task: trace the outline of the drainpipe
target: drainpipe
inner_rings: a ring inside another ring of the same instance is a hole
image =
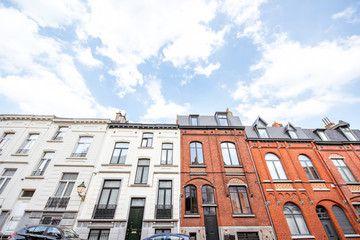
[[[272,227],[274,234],[275,240],[277,240],[277,237],[275,229],[273,223],[272,219],[269,212],[268,205],[267,206],[265,197],[261,184],[256,167],[252,156],[248,142],[246,142],[247,144],[248,149],[250,156],[255,172],[257,179],[261,192],[265,205],[266,210]]]

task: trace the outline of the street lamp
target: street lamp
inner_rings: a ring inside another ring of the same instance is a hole
[[[78,194],[82,201],[83,200],[84,200],[86,194],[85,191],[86,185],[85,187],[84,181],[79,185],[77,186],[77,190]]]

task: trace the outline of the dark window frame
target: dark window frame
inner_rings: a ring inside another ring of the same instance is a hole
[[[76,145],[73,152],[72,151],[71,157],[86,157],[89,150],[92,142],[93,140],[93,136],[80,136]],[[84,139],[91,139],[88,141],[84,141]],[[83,150],[87,149],[86,150],[86,151]]]
[[[134,184],[147,184],[149,172],[150,164],[150,159],[140,159],[138,161],[137,168],[135,176]],[[140,176],[140,181],[137,181],[138,177],[138,174],[142,174]],[[146,160],[147,162],[147,164],[143,163],[140,162]],[[144,175],[145,171],[146,173],[147,172],[145,177]]]
[[[172,165],[173,163],[173,143],[162,143],[161,158],[160,164],[163,165]],[[171,145],[171,148],[166,148],[166,145]]]
[[[321,180],[320,176],[310,158],[307,156],[303,154],[300,154],[298,157],[300,163],[303,168],[303,169],[309,180]],[[299,159],[302,157],[304,157],[304,159]],[[313,171],[310,169],[313,168]]]
[[[197,141],[193,141],[192,143],[191,141],[189,145],[190,149],[190,164],[193,165],[204,165],[204,161],[203,144],[201,142]],[[192,151],[193,148],[194,150],[195,156],[193,156]],[[200,156],[199,154],[201,154],[201,160],[203,161],[199,161]],[[194,158],[194,162],[193,160]]]
[[[283,212],[285,217],[290,231],[292,236],[296,236],[311,235],[311,234],[304,216],[300,208],[295,204],[291,202],[288,202],[284,204],[283,208]],[[291,229],[288,222],[287,217],[288,216],[292,219],[299,234],[295,234],[291,232]],[[302,230],[306,230],[308,232],[302,232],[298,222],[299,221],[303,220],[303,224],[301,224],[306,226],[306,229],[302,229]],[[300,213],[294,213],[293,209],[296,208],[297,208]],[[285,208],[286,208],[291,212],[289,213],[285,213]],[[301,216],[301,218],[298,218],[294,216]]]
[[[252,210],[251,207],[250,202],[247,191],[247,187],[245,186],[229,186],[229,190],[230,198],[232,209],[233,214],[252,214]],[[240,206],[240,212],[236,210],[234,204],[236,202],[238,202]],[[247,201],[248,207],[244,206],[243,205],[241,199],[245,199],[245,205]],[[235,197],[235,199],[232,198]],[[246,211],[244,210],[247,209]]]
[[[284,180],[288,180],[288,178],[283,165],[282,164],[281,160],[276,154],[272,153],[266,153],[265,156],[265,160],[269,171],[272,178],[272,180],[279,181]],[[269,164],[271,164],[276,173],[276,177],[275,179],[270,170]],[[279,171],[279,167],[281,167],[281,169],[285,175],[285,178],[281,177]],[[272,155],[276,156],[277,159],[267,159],[267,156],[271,156]],[[275,163],[280,163],[280,165],[278,164]],[[277,166],[278,165],[280,166]]]
[[[129,148],[130,143],[128,142],[116,142],[114,146],[114,147],[112,155],[110,162],[110,164],[118,165],[125,164]],[[120,149],[119,155],[117,156],[116,161],[117,162],[113,161],[114,159],[114,154],[116,150]],[[121,146],[117,147],[118,144],[127,144],[127,147],[125,147]],[[123,159],[125,160],[122,160]]]
[[[57,141],[62,141],[64,137],[64,135],[65,135],[69,128],[68,126],[59,126],[58,130],[57,131],[52,139],[52,140]],[[65,129],[67,130],[64,130]]]
[[[198,209],[197,190],[196,186],[192,185],[187,185],[185,188],[185,215],[198,215],[199,213]]]
[[[203,204],[215,204],[215,198],[214,191],[214,187],[213,187],[210,185],[203,185],[201,189],[202,193],[202,196]],[[211,191],[208,191],[209,190]]]
[[[236,144],[232,142],[223,142],[219,145],[221,146],[221,150],[224,164],[230,166],[239,166],[240,164],[239,158],[236,147]],[[232,156],[234,156],[233,152],[230,150],[234,149],[235,151],[235,153],[236,159],[232,159]],[[230,165],[226,164],[225,159],[227,159],[230,161]]]
[[[152,147],[153,142],[154,134],[149,132],[144,132],[142,136],[141,147],[145,147],[148,148]]]

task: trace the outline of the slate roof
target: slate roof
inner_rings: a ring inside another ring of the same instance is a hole
[[[260,138],[263,139],[280,139],[297,140],[302,139],[311,140],[311,138],[299,127],[295,127],[296,132],[298,136],[298,139],[292,139],[287,132],[287,128],[285,127],[266,127],[267,130],[269,134],[269,138]],[[254,127],[252,126],[246,126],[245,129],[246,134],[249,139],[260,139]]]
[[[314,139],[314,141],[322,141],[323,143],[330,142],[344,142],[349,141],[341,131],[338,127],[337,129],[303,129],[303,130],[309,137]],[[323,141],[316,132],[317,130],[321,131],[325,131],[325,133],[330,140],[328,141]],[[357,129],[351,129],[351,130],[355,136],[359,139],[360,139],[360,131]],[[348,125],[343,125],[346,126]]]
[[[212,115],[199,115],[191,114],[189,115],[178,115],[177,117],[178,123],[180,127],[185,126],[192,126],[190,123],[190,116],[198,116],[198,125],[196,126],[211,127],[216,127],[214,126],[221,127],[225,127],[219,125],[216,118],[216,115],[210,116]],[[237,116],[227,116],[229,126],[243,126],[241,121],[239,117]]]

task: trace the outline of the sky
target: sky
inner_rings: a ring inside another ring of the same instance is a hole
[[[320,128],[324,126],[322,119],[327,116],[335,124],[340,120],[350,123],[351,128],[360,128],[360,1],[324,0],[223,0],[134,0],[130,1],[120,0],[55,0],[0,0],[0,114],[31,114],[54,115],[61,117],[114,118],[117,111],[125,112],[129,122],[160,123],[175,123],[177,115],[192,114],[210,115],[228,109],[241,119],[244,125],[251,125],[259,115],[270,125],[275,121],[305,128]]]

